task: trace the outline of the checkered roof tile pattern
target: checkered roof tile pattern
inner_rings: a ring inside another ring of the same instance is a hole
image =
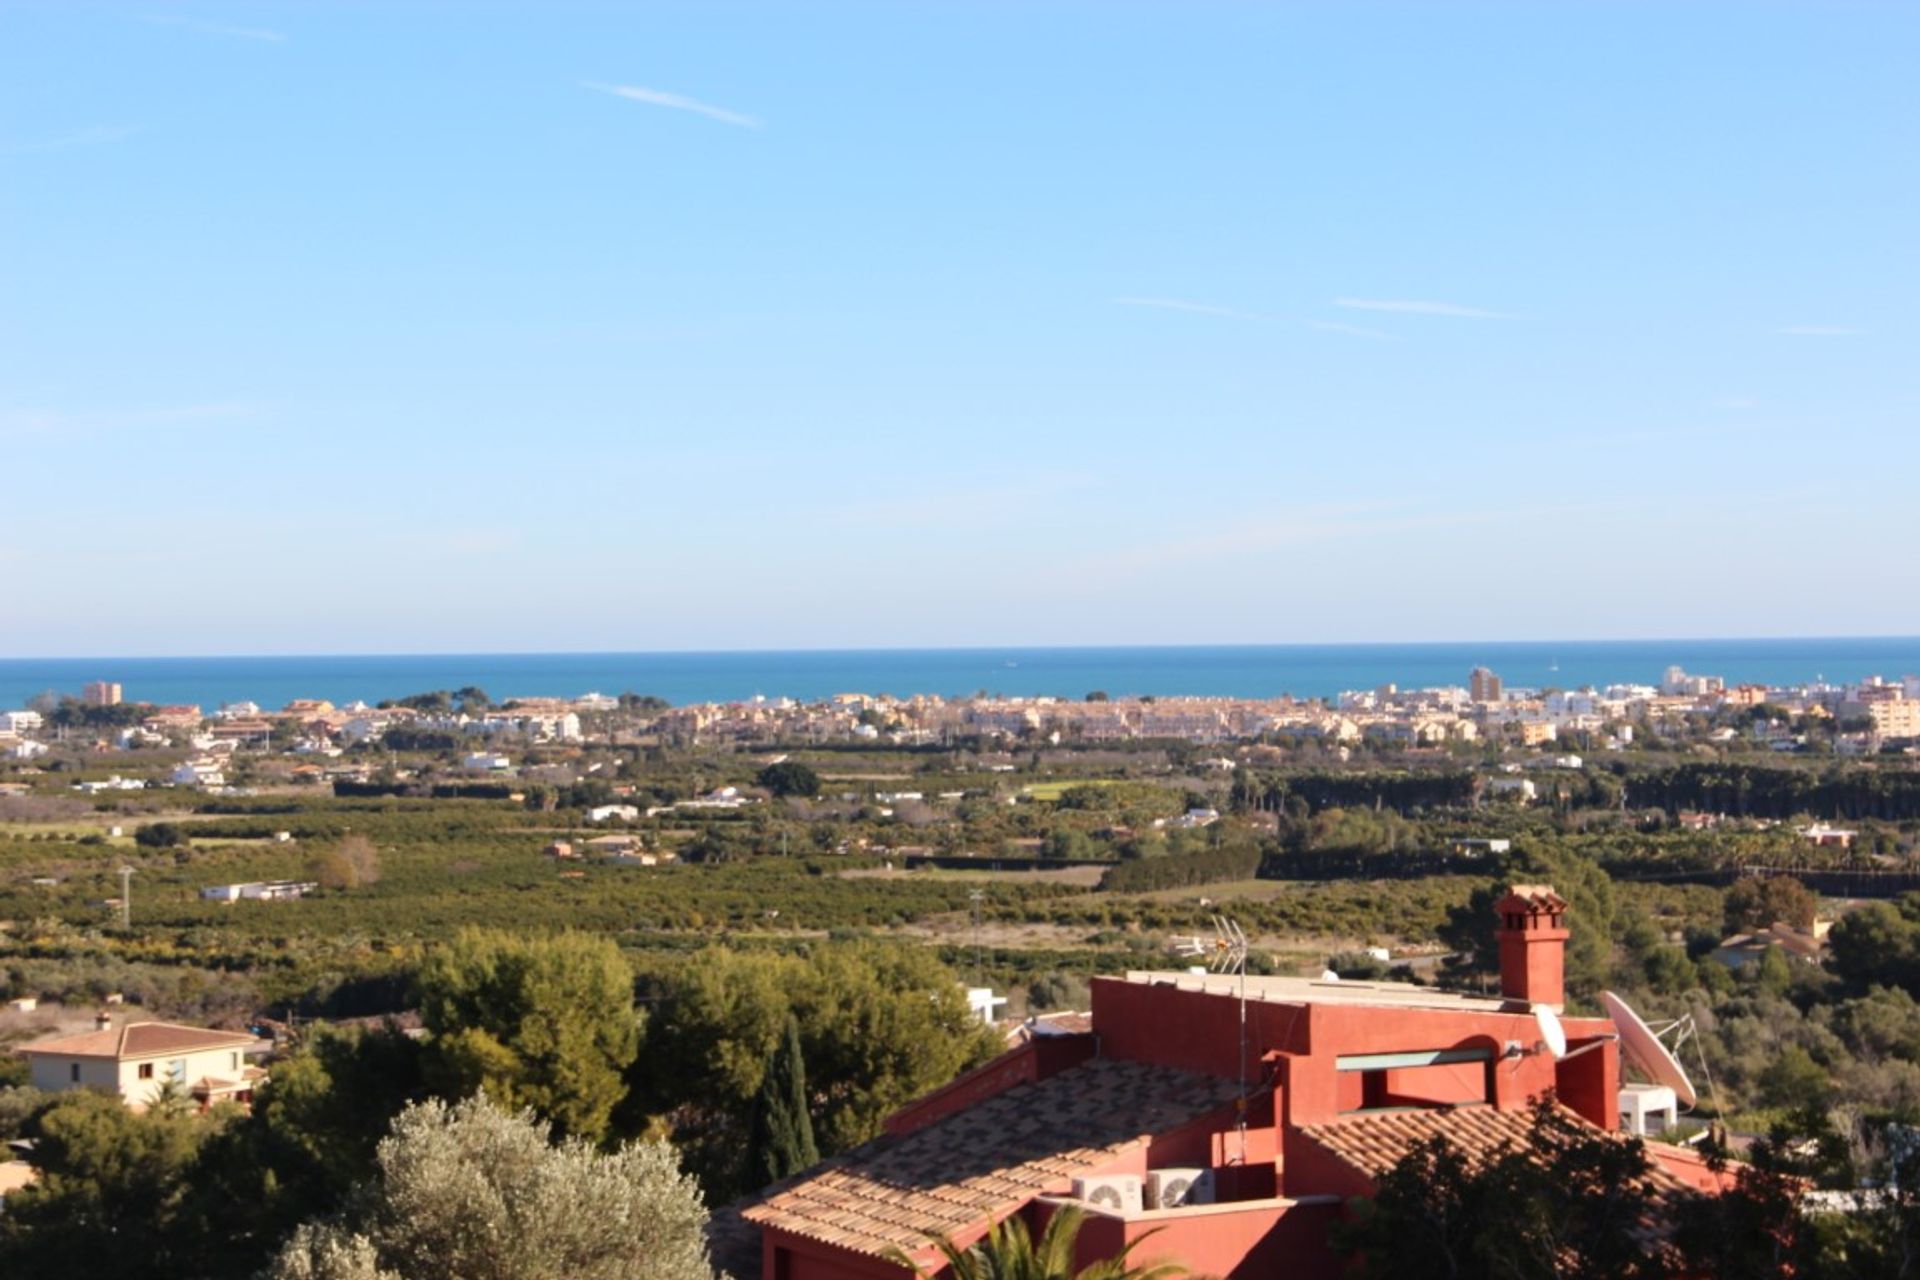
[[[911,1254],[937,1236],[953,1234],[1002,1217],[1038,1195],[1067,1192],[1074,1178],[1106,1165],[1153,1134],[1171,1130],[1231,1103],[1239,1091],[1234,1081],[1135,1062],[1097,1059],[1036,1083],[1021,1085],[917,1132],[881,1140],[826,1164],[743,1211],[745,1219],[871,1256],[888,1257],[897,1249]]]

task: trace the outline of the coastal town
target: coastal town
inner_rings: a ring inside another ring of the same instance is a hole
[[[1920,676],[1870,677],[1852,683],[1739,684],[1669,666],[1658,684],[1622,683],[1575,689],[1510,687],[1492,670],[1475,667],[1460,687],[1345,691],[1330,699],[1086,695],[1033,697],[842,694],[815,703],[769,697],[672,707],[649,695],[514,696],[496,704],[481,690],[420,695],[393,703],[296,698],[275,709],[242,700],[213,708],[128,702],[119,683],[95,680],[73,695],[42,694],[32,706],[0,711],[0,758],[29,764],[63,743],[98,753],[185,749],[165,782],[215,792],[232,788],[235,758],[269,756],[282,762],[255,772],[280,782],[367,781],[385,746],[461,745],[459,770],[480,775],[517,773],[510,746],[603,745],[650,741],[686,748],[861,743],[913,748],[1162,742],[1260,745],[1279,751],[1311,747],[1343,761],[1359,750],[1549,753],[1560,764],[1578,769],[1581,751],[1616,751],[1679,741],[1748,745],[1771,752],[1866,756],[1920,745]],[[74,784],[92,791],[136,785],[123,778]],[[1231,770],[1235,760],[1220,756],[1211,766]]]

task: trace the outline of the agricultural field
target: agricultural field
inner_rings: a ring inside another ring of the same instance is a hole
[[[1781,823],[1748,822],[1706,832],[1677,829],[1665,811],[1448,803],[1463,792],[1451,762],[1420,772],[1374,766],[1228,777],[1189,766],[1189,752],[1039,750],[987,768],[977,753],[847,749],[738,753],[641,746],[531,750],[508,779],[463,777],[451,752],[388,753],[372,782],[337,788],[265,782],[269,762],[238,762],[260,784],[218,796],[175,787],[77,797],[71,784],[112,774],[84,757],[62,771],[15,772],[12,795],[0,796],[0,968],[10,989],[103,991],[128,984],[161,1007],[193,1010],[222,1000],[266,1012],[375,1013],[403,1007],[419,959],[467,927],[608,937],[643,971],[708,946],[790,955],[861,940],[925,948],[974,982],[1026,996],[1101,973],[1174,964],[1172,944],[1229,915],[1251,936],[1261,970],[1318,974],[1338,957],[1385,953],[1432,979],[1448,955],[1475,964],[1475,912],[1497,880],[1522,875],[1576,885],[1595,931],[1585,963],[1596,985],[1608,967],[1672,950],[1663,982],[1681,983],[1725,922],[1723,878],[1737,862],[1805,856]],[[208,901],[204,889],[268,880],[313,886],[289,901]],[[1904,830],[1888,823],[1869,829],[1882,862],[1904,857]],[[805,785],[767,787],[776,763]],[[1513,842],[1507,854],[1474,851],[1493,836]],[[126,928],[120,898],[122,868],[131,868]]]

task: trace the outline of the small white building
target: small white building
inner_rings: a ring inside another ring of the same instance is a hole
[[[966,991],[970,1012],[985,1025],[992,1026],[997,1022],[999,1009],[1008,1003],[1008,997],[995,995],[991,988],[979,988],[969,987]]]
[[[200,892],[201,899],[209,901],[232,902],[244,900],[270,901],[298,899],[318,889],[318,883],[289,881],[279,881],[238,883],[205,887]]]
[[[86,794],[97,794],[101,792],[119,790],[128,791],[145,789],[147,785],[146,781],[141,779],[127,779],[115,774],[106,779],[85,781],[73,784],[73,789]]]
[[[640,819],[640,809],[636,806],[628,804],[610,804],[591,808],[587,812],[587,818],[590,822],[599,823],[614,819],[631,822]]]
[[[471,772],[496,772],[505,771],[512,768],[510,758],[503,754],[488,752],[469,753],[463,760],[463,768]]]
[[[103,1012],[92,1032],[43,1039],[20,1047],[19,1052],[29,1060],[31,1085],[50,1092],[96,1087],[115,1093],[134,1110],[144,1110],[169,1082],[204,1106],[221,1101],[251,1102],[253,1090],[267,1073],[246,1061],[248,1054],[267,1043],[248,1033],[218,1031],[155,1021],[134,1022],[115,1028]]]
[[[1671,1087],[1630,1082],[1623,1085],[1618,1096],[1621,1126],[1624,1131],[1640,1138],[1657,1136],[1678,1126],[1678,1105],[1676,1093]]]
[[[1510,796],[1524,803],[1532,803],[1537,797],[1537,787],[1531,779],[1511,777],[1491,778],[1488,783],[1488,793],[1497,796]]]
[[[217,788],[225,786],[224,767],[220,761],[208,758],[201,758],[183,762],[175,768],[170,779],[174,785],[208,788]]]
[[[121,729],[116,733],[114,740],[118,747],[125,750],[167,746],[168,740],[165,735],[139,726],[129,726]]]

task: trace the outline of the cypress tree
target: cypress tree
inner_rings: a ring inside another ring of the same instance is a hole
[[[784,1033],[770,1054],[752,1112],[748,1151],[748,1178],[757,1186],[774,1182],[814,1165],[819,1158],[809,1113],[805,1069],[797,1020],[789,1015]]]

